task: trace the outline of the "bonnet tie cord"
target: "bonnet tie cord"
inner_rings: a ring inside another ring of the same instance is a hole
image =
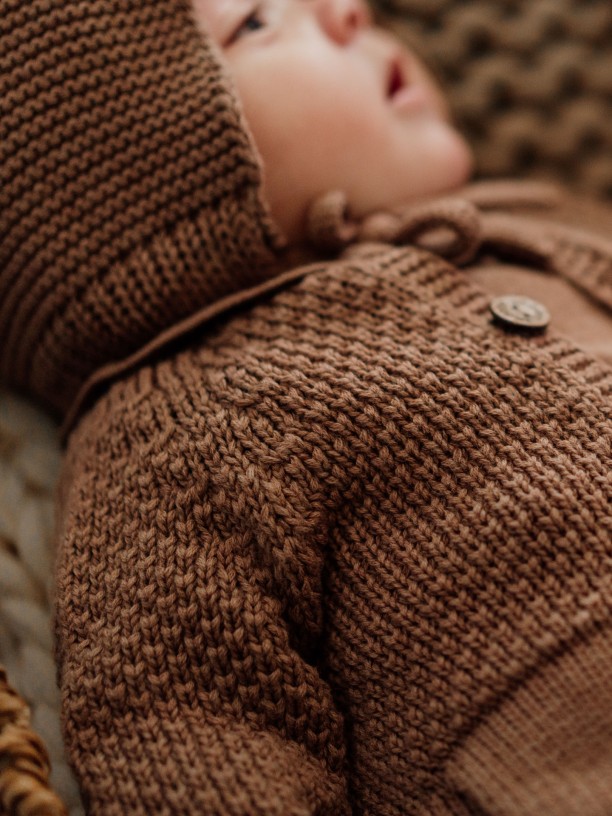
[[[400,245],[411,245],[432,250],[448,260],[465,263],[474,256],[480,247],[482,235],[478,210],[471,202],[453,197],[408,207],[401,211],[380,211],[366,217],[360,221],[353,220],[349,212],[346,196],[342,191],[332,191],[315,200],[308,213],[307,228],[307,239],[316,247],[324,251],[340,252],[355,243],[378,242]]]
[[[524,237],[508,221],[490,217],[489,210],[511,210],[516,207],[553,208],[561,192],[554,184],[515,182],[477,182],[455,194],[435,198],[424,202],[376,212],[359,220],[352,217],[345,192],[338,190],[329,191],[314,201],[307,215],[307,238],[313,245],[325,251],[342,251],[353,243],[380,242],[398,245],[409,245],[428,250],[459,266],[469,263],[485,243],[492,249],[498,248],[511,252],[514,248],[522,257],[526,255],[540,261],[542,253],[550,252],[551,246],[539,246],[531,231]]]
[[[557,273],[612,308],[612,242],[582,230],[539,218],[535,220],[528,215],[512,213],[513,209],[526,207],[544,211],[553,209],[562,195],[562,190],[552,183],[532,182],[477,182],[455,194],[436,198],[426,202],[373,213],[360,220],[352,218],[346,195],[338,190],[328,192],[314,201],[307,215],[307,238],[317,249],[339,253],[355,244],[378,242],[427,250],[458,266],[466,266],[481,251],[487,251],[503,259],[516,260],[545,271]]]

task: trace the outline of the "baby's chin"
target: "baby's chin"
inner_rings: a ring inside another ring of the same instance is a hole
[[[445,125],[441,130],[440,137],[435,146],[431,145],[421,167],[412,167],[402,173],[402,168],[391,178],[387,175],[385,183],[373,178],[373,183],[367,194],[359,200],[350,201],[353,216],[359,219],[378,211],[390,210],[414,204],[439,196],[450,194],[466,185],[472,177],[475,166],[475,159],[471,148],[459,132]]]
[[[475,159],[472,149],[462,135],[455,129],[446,125],[442,129],[442,137],[436,147],[433,155],[429,157],[430,172],[420,176],[414,185],[407,184],[408,194],[399,195],[396,201],[386,203],[392,206],[422,201],[437,196],[453,192],[467,184],[473,175],[475,167]]]
[[[472,150],[461,134],[447,122],[439,122],[431,133],[435,133],[434,143],[430,142],[425,161],[431,170],[415,178],[412,171],[402,173],[402,169],[387,165],[383,173],[379,176],[371,168],[369,176],[371,183],[352,192],[349,184],[344,187],[338,181],[329,189],[343,189],[347,195],[351,217],[359,220],[376,212],[401,208],[440,195],[449,194],[465,185],[470,179],[474,171],[475,161]],[[289,244],[300,244],[305,238],[306,213],[314,198],[310,197],[303,207],[292,210],[278,201],[271,202],[272,213],[288,240]]]
[[[453,130],[449,142],[444,164],[446,175],[445,183],[441,189],[432,191],[434,193],[454,190],[466,184],[471,178],[474,172],[475,166],[475,159],[473,151],[467,142],[458,131]]]

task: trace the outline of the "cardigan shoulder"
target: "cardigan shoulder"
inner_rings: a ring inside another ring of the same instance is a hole
[[[266,812],[250,757],[264,749],[272,764],[263,771],[273,791],[278,766],[288,807],[309,800],[312,813],[472,813],[465,803],[471,797],[485,813],[501,813],[508,784],[524,809],[530,796],[512,768],[512,758],[533,727],[548,736],[528,757],[533,767],[553,765],[565,780],[563,741],[557,739],[553,702],[584,667],[589,678],[602,676],[607,654],[591,637],[596,628],[611,632],[612,448],[610,369],[553,334],[530,337],[508,333],[489,322],[487,297],[461,271],[425,251],[372,247],[310,275],[203,332],[185,348],[115,383],[73,432],[67,458],[59,594],[59,652],[68,723],[82,777],[105,813],[88,736],[93,728],[104,736],[95,751],[112,763],[117,743],[139,746],[136,761],[161,774],[156,744],[124,712],[135,692],[146,720],[172,737],[173,757],[183,743],[200,758],[197,777],[213,781],[218,763],[248,762],[243,783],[257,805],[251,812]],[[117,689],[99,710],[78,708],[94,682],[86,661],[112,672]],[[536,711],[545,681],[548,705],[541,717],[518,722],[512,690],[524,690],[520,710]],[[605,731],[609,704],[604,687],[588,692],[599,702],[595,719]],[[503,732],[507,752],[496,766],[489,746]],[[573,796],[579,813],[584,800],[556,781],[556,798]],[[165,702],[167,695],[180,700],[177,729]],[[231,735],[231,746],[209,752],[221,733]],[[112,657],[116,637],[123,643],[122,659]],[[553,661],[562,653],[564,672],[554,672]],[[577,730],[593,727],[576,718]]]

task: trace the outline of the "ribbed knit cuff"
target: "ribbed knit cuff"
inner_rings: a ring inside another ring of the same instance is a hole
[[[597,631],[549,663],[515,692],[472,733],[447,766],[447,779],[479,813],[501,816],[609,816],[612,812],[612,626],[603,631]]]

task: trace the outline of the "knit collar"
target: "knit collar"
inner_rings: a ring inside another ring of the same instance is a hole
[[[350,248],[378,242],[395,245],[410,245],[431,251],[459,267],[465,267],[482,254],[491,254],[502,259],[514,260],[561,276],[602,304],[612,309],[612,241],[586,230],[562,224],[554,220],[554,211],[569,198],[562,188],[552,183],[503,180],[473,183],[452,194],[374,214],[360,221],[353,219],[343,192],[333,191],[320,198],[311,208],[308,227],[309,239],[313,245],[335,252],[350,252]]]
[[[562,226],[552,218],[554,211],[568,197],[561,187],[548,183],[512,181],[485,181],[470,184],[452,194],[434,197],[427,201],[373,214],[360,221],[352,219],[345,195],[337,191],[327,192],[312,203],[307,216],[308,246],[285,254],[274,270],[270,266],[265,279],[220,298],[177,322],[128,357],[97,370],[82,387],[64,421],[61,434],[64,441],[80,415],[109,382],[135,368],[178,341],[184,344],[186,335],[236,308],[293,283],[330,262],[330,258],[354,257],[394,245],[426,250],[459,267],[466,267],[482,252],[528,264],[538,268],[557,272],[612,309],[612,242],[579,229]]]

